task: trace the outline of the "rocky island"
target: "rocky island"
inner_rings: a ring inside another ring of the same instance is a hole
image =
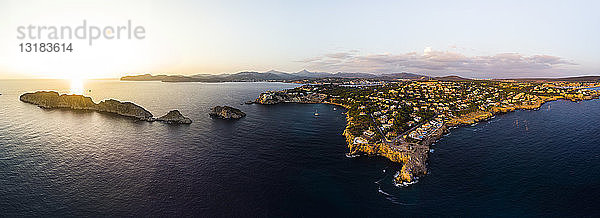
[[[600,96],[600,91],[588,89],[591,87],[599,87],[600,83],[594,82],[535,82],[495,81],[441,81],[432,80],[428,81],[415,81],[379,82],[375,84],[353,85],[362,81],[355,81],[352,85],[330,84],[304,85],[293,89],[265,92],[256,99],[255,103],[269,105],[283,103],[323,103],[341,106],[347,109],[346,115],[347,123],[344,133],[349,151],[346,156],[353,156],[362,154],[383,156],[394,162],[401,163],[402,167],[395,176],[396,185],[405,186],[416,182],[420,176],[427,174],[427,163],[431,145],[449,131],[449,127],[474,124],[480,121],[490,119],[495,115],[521,109],[536,109],[546,102],[562,99],[576,101],[595,99]]]
[[[246,116],[246,114],[240,110],[232,107],[226,106],[217,106],[212,108],[210,113],[208,114],[212,117],[220,119],[232,120],[233,119],[239,119]]]
[[[167,114],[156,119],[158,121],[166,122],[167,123],[186,124],[191,124],[192,122],[192,120],[188,118],[183,116],[178,110],[171,110],[173,111],[169,111]]]
[[[53,109],[61,108],[75,110],[87,110],[110,113],[140,120],[152,122],[155,121],[160,121],[168,123],[175,123],[188,124],[192,122],[189,118],[184,117],[179,111],[175,110],[171,111],[166,115],[159,118],[154,118],[152,114],[142,107],[130,102],[122,102],[112,99],[104,100],[97,104],[89,97],[81,95],[74,95],[60,94],[54,91],[40,91],[32,93],[26,93],[20,96],[20,100],[24,102],[36,105],[42,108]]]

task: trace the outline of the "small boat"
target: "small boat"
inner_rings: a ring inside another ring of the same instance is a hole
[[[319,113],[316,111],[315,110],[314,116],[319,116]]]
[[[246,101],[245,104],[253,104],[255,102],[253,101]]]
[[[333,110],[336,111],[338,109],[334,107]]]

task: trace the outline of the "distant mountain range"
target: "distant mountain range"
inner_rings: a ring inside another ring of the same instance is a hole
[[[408,73],[374,74],[366,73],[350,73],[340,72],[336,73],[316,72],[312,72],[304,70],[294,73],[289,73],[272,70],[265,72],[242,72],[231,74],[222,74],[218,75],[204,74],[198,74],[189,76],[177,75],[155,75],[147,74],[132,76],[127,76],[121,77],[121,80],[126,81],[152,81],[175,82],[245,82],[268,81],[290,81],[307,79],[326,78],[356,78],[379,79],[409,79],[413,80],[418,79],[429,79],[430,77],[416,74]]]
[[[376,74],[366,73],[353,73],[339,72],[335,73],[319,72],[312,72],[305,70],[293,73],[289,73],[273,70],[265,72],[242,72],[230,74],[222,74],[218,75],[206,74],[198,74],[189,76],[177,75],[154,75],[148,74],[120,77],[124,81],[151,81],[174,82],[249,82],[272,81],[294,81],[310,79],[331,78],[360,78],[365,79],[396,80],[401,79],[408,80],[424,80],[453,81],[471,81],[476,79],[466,78],[454,75],[439,77],[431,77],[423,75],[403,72],[401,73]],[[570,81],[574,82],[583,81],[595,81],[600,82],[600,76],[582,76],[578,77],[554,78],[529,78],[507,79],[505,80],[528,81]]]

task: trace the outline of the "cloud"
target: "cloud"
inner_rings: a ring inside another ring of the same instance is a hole
[[[338,53],[326,54],[325,57],[327,57],[337,59],[349,58],[353,57],[353,54],[348,52],[342,52]]]
[[[432,50],[432,48],[430,47],[426,47],[424,50],[424,54],[427,54],[431,52]]]
[[[467,56],[457,52],[441,51],[437,51],[427,47],[421,55],[416,52],[412,52],[401,54],[377,54],[359,55],[357,51],[345,52],[328,54],[318,57],[310,58],[303,61],[308,69],[320,71],[339,72],[359,72],[380,73],[407,72],[422,73],[437,76],[456,74],[464,76],[479,78],[496,78],[519,77],[546,76],[561,76],[573,72],[573,66],[577,64],[559,57],[548,55],[539,55],[527,56],[517,53],[503,53],[490,56]]]

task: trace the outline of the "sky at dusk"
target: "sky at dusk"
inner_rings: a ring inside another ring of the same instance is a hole
[[[105,78],[144,73],[182,74],[187,75],[202,73],[214,74],[274,70],[293,72],[304,70],[326,72],[357,72],[380,73],[409,72],[434,76],[457,75],[474,78],[557,77],[584,75],[600,75],[600,1],[359,1],[86,1],[64,0],[52,1],[0,0],[0,78]],[[84,39],[18,39],[17,27],[22,26],[79,26],[85,20],[89,24],[102,27],[126,25],[128,21],[145,29],[145,39],[98,39],[91,45]],[[28,53],[20,51],[19,43],[64,42],[73,43],[73,53]]]

